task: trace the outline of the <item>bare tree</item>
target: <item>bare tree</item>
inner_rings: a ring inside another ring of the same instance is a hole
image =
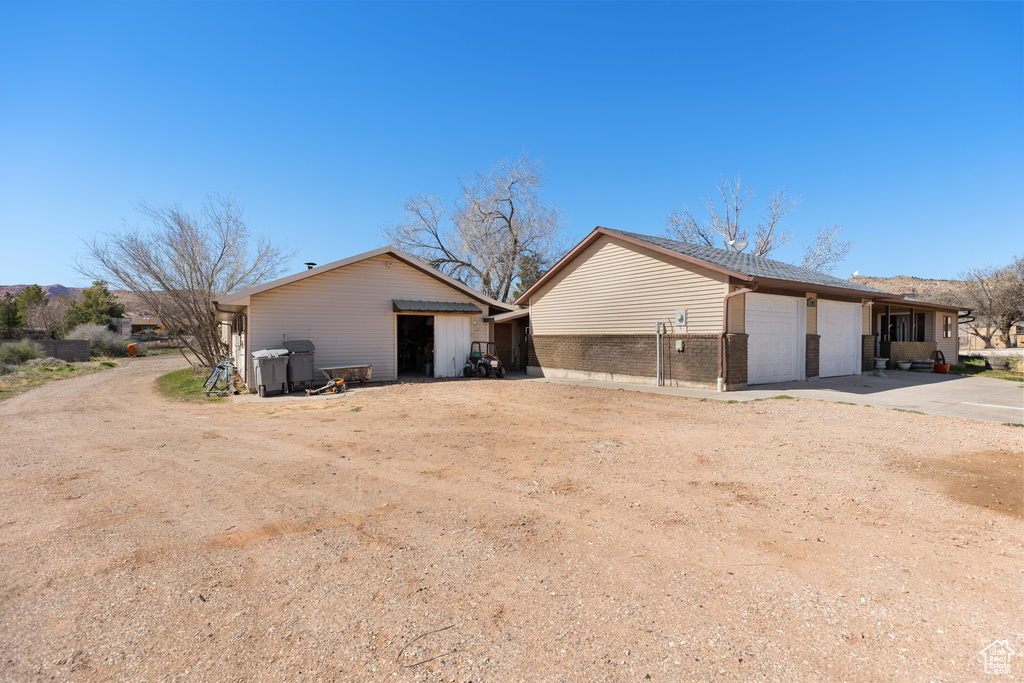
[[[1012,327],[1024,321],[1024,258],[1017,256],[1010,265],[1002,267],[975,268],[959,275],[961,281],[951,293],[955,303],[971,310],[973,319],[967,323],[969,330],[983,340],[987,349],[992,347],[992,338],[998,333],[1008,344]]]
[[[520,279],[520,263],[548,266],[561,252],[560,236],[562,221],[558,209],[543,202],[540,196],[545,179],[541,159],[530,159],[525,153],[515,160],[501,160],[488,171],[460,181],[460,199],[448,208],[437,195],[420,195],[403,201],[404,222],[384,227],[381,234],[393,245],[423,259],[432,266],[478,289],[491,298],[508,301],[515,283]]]
[[[51,298],[42,304],[32,304],[27,311],[27,323],[29,327],[44,330],[48,336],[52,337],[65,332],[68,325],[73,319],[75,308],[75,302],[71,297],[63,295]]]
[[[839,262],[844,260],[853,243],[841,240],[842,224],[834,225],[824,225],[818,228],[815,240],[811,242],[804,242],[804,254],[801,266],[813,270],[828,274],[833,273]]]
[[[252,238],[241,208],[230,199],[210,195],[198,214],[189,213],[178,205],[156,207],[143,203],[138,209],[153,225],[147,230],[125,224],[121,231],[95,237],[86,243],[87,255],[77,263],[79,272],[134,293],[143,304],[161,318],[163,325],[183,347],[193,352],[203,366],[215,367],[227,349],[220,337],[213,300],[224,294],[246,288],[272,278],[280,272],[284,260],[292,255],[262,237]]]
[[[673,211],[666,219],[669,236],[687,242],[719,248],[732,242],[748,239],[748,229],[740,224],[740,215],[753,195],[752,190],[743,187],[742,178],[728,179],[723,176],[716,186],[719,196],[717,200],[710,194],[702,200],[708,215],[706,220],[697,219],[686,205],[682,211]],[[791,240],[791,235],[779,227],[780,221],[795,209],[800,199],[791,199],[783,189],[769,195],[765,210],[760,219],[753,227],[753,254],[764,256]]]

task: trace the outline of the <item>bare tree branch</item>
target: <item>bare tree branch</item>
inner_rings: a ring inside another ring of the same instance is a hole
[[[506,301],[510,299],[513,286],[520,278],[521,256],[531,256],[531,264],[549,265],[561,252],[560,236],[562,221],[557,208],[544,204],[540,197],[545,178],[541,160],[529,158],[525,153],[513,160],[501,160],[486,173],[478,173],[460,181],[460,199],[448,209],[436,195],[420,195],[403,201],[404,222],[384,227],[382,234],[391,244],[421,258],[434,267],[478,289],[491,298]]]
[[[777,227],[782,218],[794,211],[799,202],[799,198],[793,199],[789,198],[785,190],[779,190],[769,195],[767,207],[767,214],[763,215],[755,228],[753,253],[757,255],[766,255],[790,241],[792,234]]]
[[[722,176],[716,187],[719,197],[717,201],[711,194],[701,200],[709,217],[701,222],[685,205],[682,211],[674,211],[666,218],[667,232],[669,236],[682,241],[720,248],[736,241],[747,239],[748,231],[740,225],[740,216],[754,193],[748,188],[744,188],[742,178],[737,175],[733,180]],[[797,207],[800,199],[790,199],[784,189],[769,195],[765,213],[754,227],[754,241],[751,253],[758,255],[766,255],[789,241],[791,235],[778,227],[780,221]]]
[[[153,225],[147,230],[125,224],[120,232],[97,236],[86,242],[86,255],[75,265],[81,273],[131,291],[162,320],[163,327],[205,365],[214,367],[227,350],[220,337],[213,300],[224,294],[251,286],[271,278],[280,272],[283,261],[292,255],[264,238],[252,238],[241,208],[231,199],[210,195],[198,216],[191,214],[177,205],[155,207],[144,203],[138,209]]]
[[[51,298],[43,304],[34,304],[29,307],[26,314],[28,327],[45,330],[47,336],[51,337],[62,334],[72,315],[74,302],[71,297],[63,295]]]
[[[841,240],[842,224],[824,225],[819,227],[815,240],[811,242],[804,242],[804,254],[801,266],[813,270],[828,274],[833,273],[836,267],[846,256],[852,246],[851,242]]]
[[[1010,265],[1001,267],[975,268],[959,275],[960,281],[951,293],[951,297],[955,303],[972,311],[973,321],[967,324],[970,330],[985,342],[986,348],[991,348],[993,339],[998,333],[1007,343],[1013,326],[1024,322],[1024,258],[1017,256]]]

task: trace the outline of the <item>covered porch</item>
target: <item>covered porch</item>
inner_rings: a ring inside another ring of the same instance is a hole
[[[939,350],[948,363],[958,363],[956,330],[957,308],[905,299],[901,301],[880,301],[873,304],[871,333],[875,336],[875,357],[889,359],[888,367],[893,368],[897,361],[934,360]]]

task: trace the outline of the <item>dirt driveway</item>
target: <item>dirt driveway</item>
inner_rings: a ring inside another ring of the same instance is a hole
[[[1021,428],[805,400],[772,400],[738,404],[531,382],[477,380],[387,387],[323,401],[273,401],[203,405],[168,402],[153,389],[155,376],[180,366],[180,359],[160,357],[135,360],[109,372],[52,384],[0,404],[0,677],[7,679],[400,680],[851,680],[969,680],[985,678],[978,652],[998,638],[1021,652],[1024,591]]]

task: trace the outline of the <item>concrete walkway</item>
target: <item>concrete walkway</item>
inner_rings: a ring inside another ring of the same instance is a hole
[[[619,389],[725,401],[749,401],[783,395],[836,402],[845,402],[1001,423],[1024,423],[1024,383],[998,379],[887,370],[886,377],[877,377],[869,373],[863,375],[764,385],[738,391],[722,392],[701,389],[551,378],[530,378],[528,380],[612,389]]]

